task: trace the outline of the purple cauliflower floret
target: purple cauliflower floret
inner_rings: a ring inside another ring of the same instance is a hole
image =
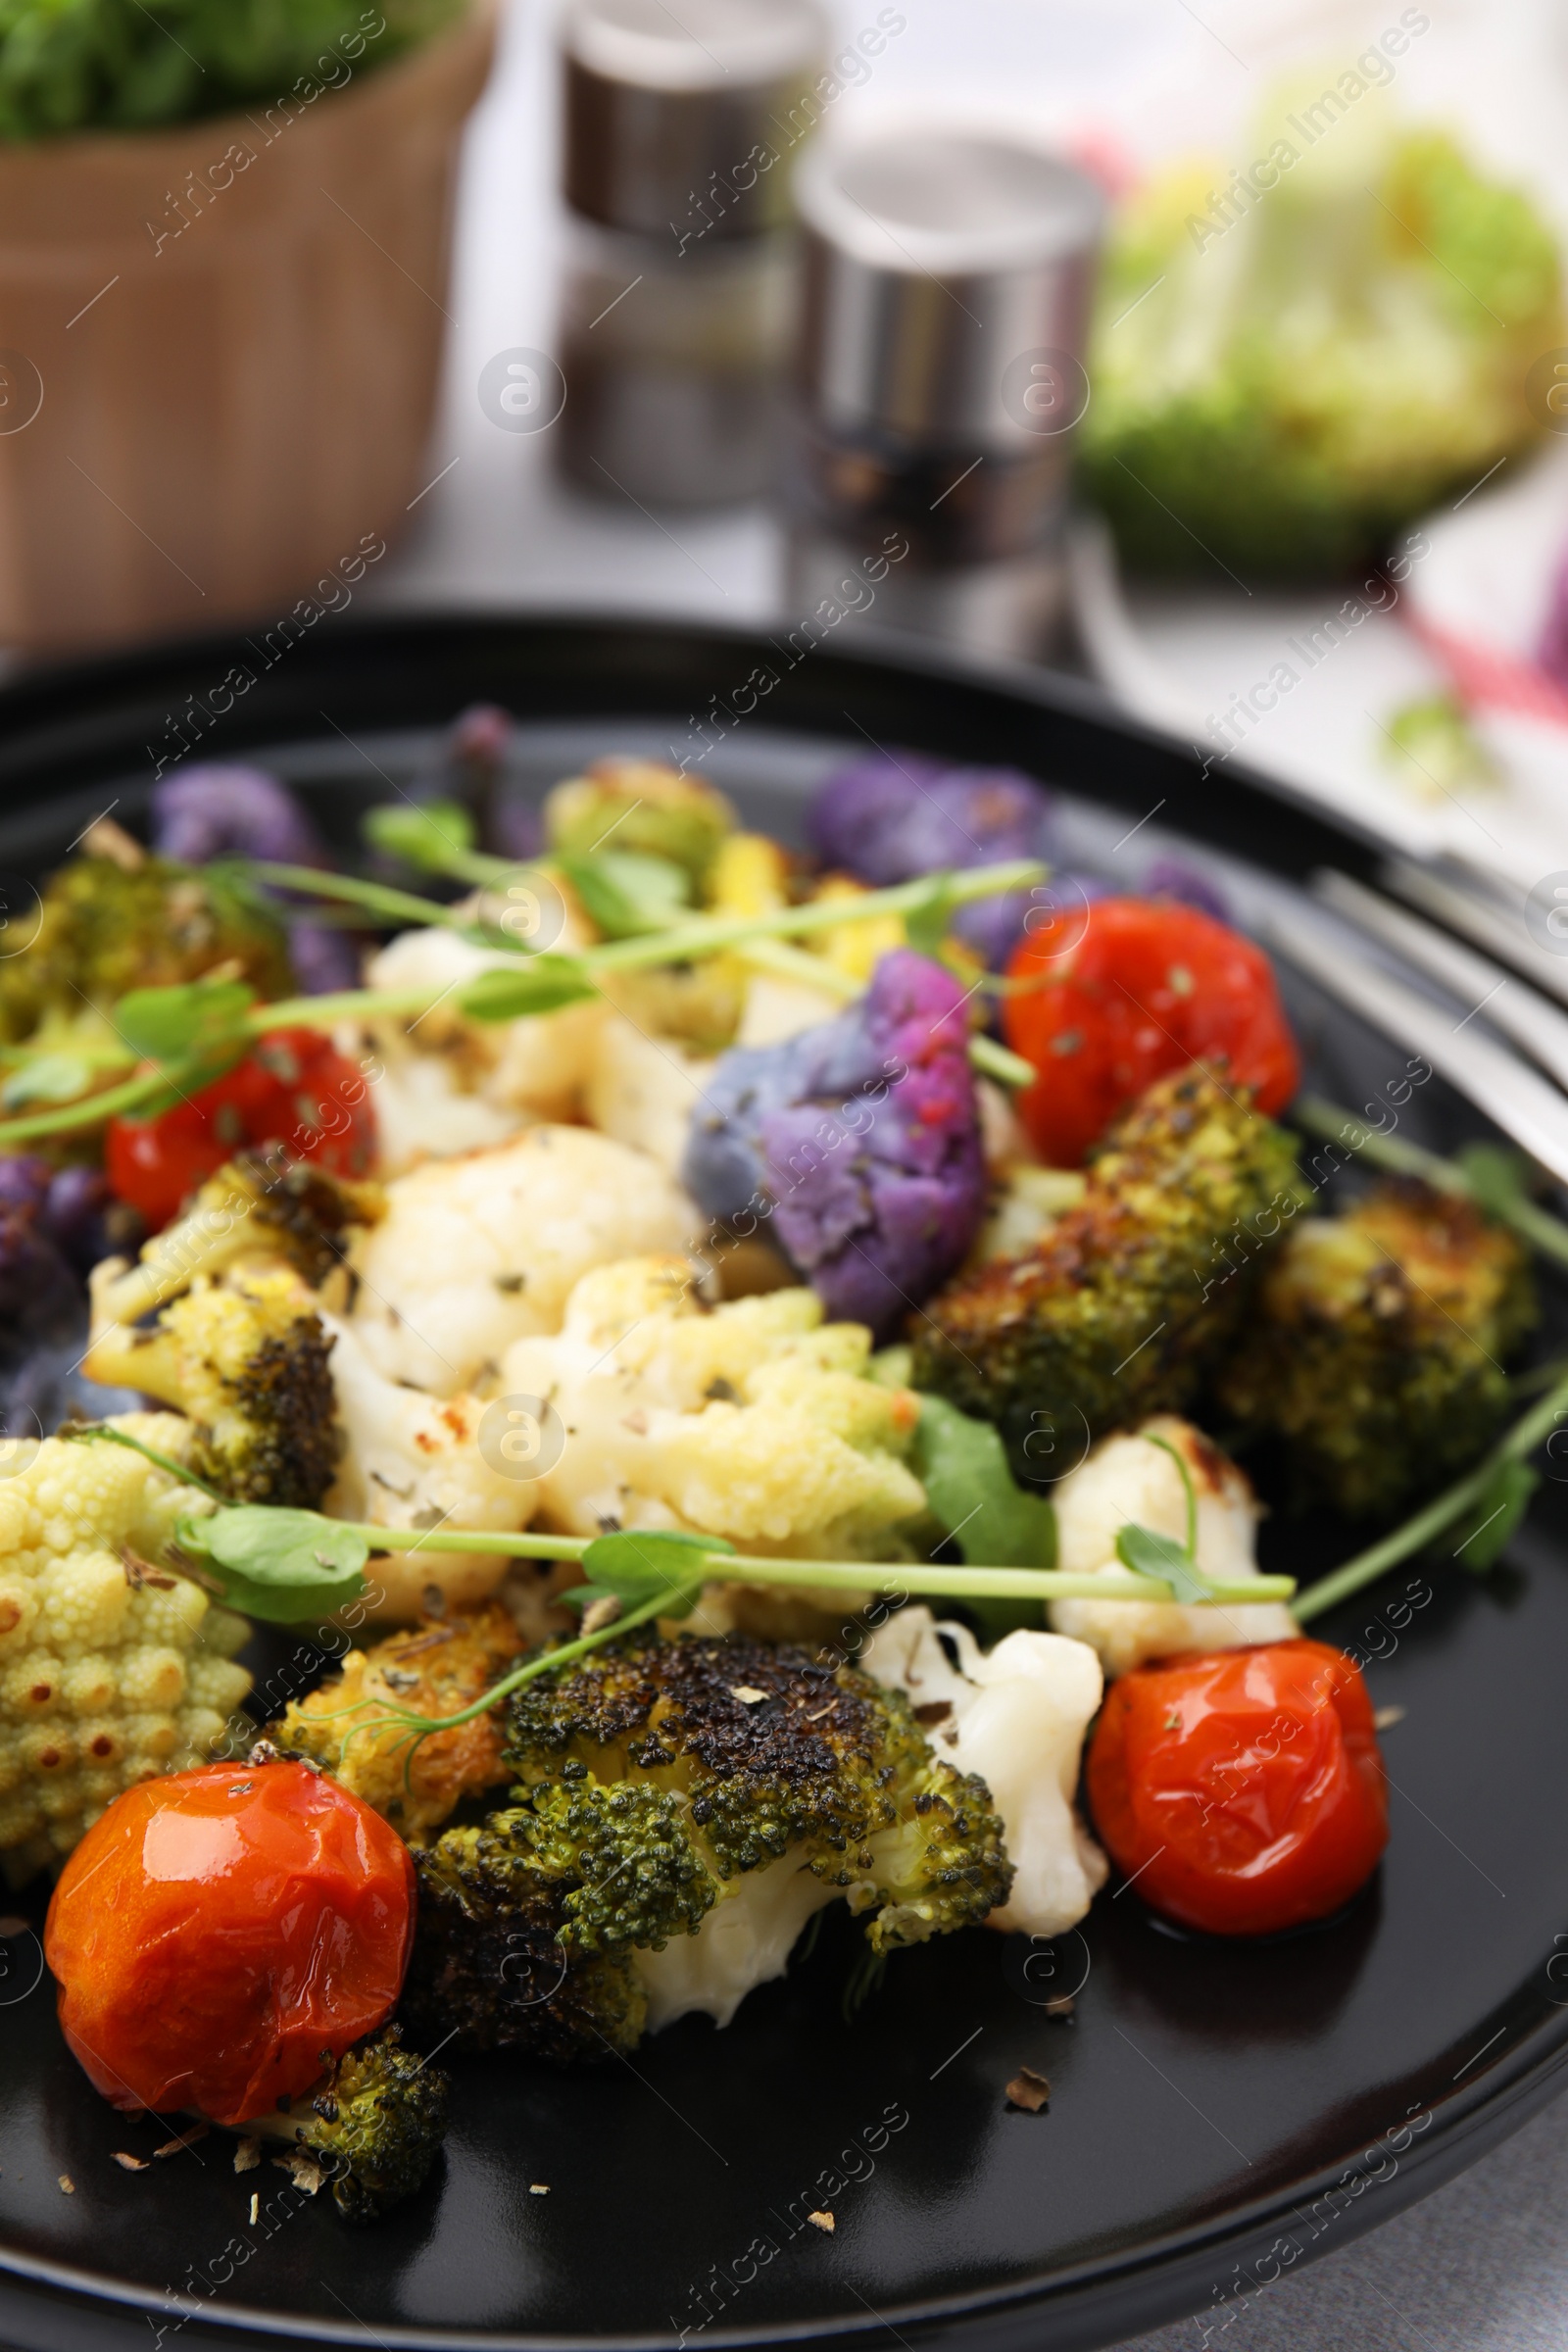
[[[881,1341],[958,1265],[979,1231],[987,1188],[962,990],[943,967],[909,950],[882,956],[866,995],[833,1019],[771,1047],[735,1050],[720,1057],[693,1122],[681,1176],[714,1222],[748,1231],[771,1210],[775,1238],[835,1317],[863,1322]]]
[[[1052,805],[1045,791],[1024,774],[1004,768],[955,767],[912,754],[877,754],[836,771],[819,787],[808,814],[808,837],[822,860],[874,887],[887,887],[932,871],[977,866],[1044,855]],[[1012,893],[956,909],[953,928],[993,968],[1001,968],[1017,938],[1030,903],[1026,893]]]
[[[0,1154],[0,1221],[17,1263],[28,1260],[20,1230],[25,1225],[78,1276],[85,1276],[104,1256],[122,1252],[143,1238],[145,1229],[137,1214],[117,1199],[102,1171],[81,1164],[58,1168],[39,1156]],[[51,1276],[44,1286],[51,1291],[57,1287]]]
[[[325,869],[331,862],[318,833],[292,792],[267,771],[236,764],[214,762],[184,768],[155,787],[152,803],[153,849],[160,854],[192,865],[230,856]],[[357,986],[360,956],[349,934],[309,918],[288,921],[290,958],[303,991],[316,996]]]
[[[234,856],[300,865],[323,866],[329,863],[320,837],[293,794],[269,772],[243,765],[214,762],[183,768],[155,787],[152,800],[153,847],[158,853],[193,865]]]

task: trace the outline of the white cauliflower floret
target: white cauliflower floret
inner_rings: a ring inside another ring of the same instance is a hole
[[[1057,1524],[1057,1567],[1071,1574],[1092,1574],[1121,1566],[1115,1544],[1120,1527],[1133,1522],[1182,1542],[1186,1541],[1186,1490],[1175,1460],[1150,1437],[1161,1437],[1180,1451],[1190,1469],[1197,1499],[1197,1567],[1214,1581],[1240,1580],[1258,1575],[1254,1542],[1261,1508],[1245,1474],[1187,1421],[1163,1414],[1148,1420],[1139,1432],[1108,1436],[1053,1491]],[[1298,1630],[1283,1602],[1190,1605],[1064,1598],[1051,1603],[1050,1618],[1056,1630],[1093,1645],[1110,1677],[1128,1671],[1150,1658],[1292,1640]]]
[[[517,1476],[499,1447],[479,1444],[486,1407],[468,1394],[440,1400],[385,1380],[370,1364],[354,1330],[323,1316],[334,1340],[330,1364],[347,1450],[325,1506],[330,1515],[386,1527],[434,1530],[448,1520],[458,1526],[515,1533],[529,1525],[538,1497],[537,1484]],[[449,1604],[466,1604],[489,1594],[501,1582],[509,1565],[505,1555],[419,1549],[393,1552],[367,1570],[371,1596],[367,1616],[403,1621],[419,1616],[427,1587],[435,1586]]]
[[[704,1087],[714,1066],[712,1059],[687,1054],[678,1043],[655,1038],[620,1013],[610,1013],[597,1031],[589,1072],[584,1107],[595,1127],[621,1143],[647,1152],[672,1175],[677,1175],[686,1150],[692,1113],[704,1099]]]
[[[1102,1676],[1092,1647],[1059,1635],[1018,1629],[983,1654],[969,1631],[957,1623],[937,1624],[924,1604],[906,1607],[875,1633],[857,1662],[880,1683],[906,1690],[938,1754],[963,1772],[981,1775],[1003,1821],[1005,1848],[1016,1872],[1008,1903],[989,1916],[986,1925],[1045,1936],[1059,1935],[1083,1917],[1107,1874],[1106,1860],[1080,1821],[1073,1806],[1084,1738],[1102,1697]]]
[[[498,1149],[421,1165],[387,1187],[385,1218],[359,1237],[352,1261],[361,1283],[351,1322],[371,1362],[384,1375],[438,1396],[450,1396],[492,1376],[509,1345],[526,1335],[557,1331],[571,1288],[590,1268],[636,1252],[683,1250],[701,1226],[694,1206],[653,1159],[587,1129],[543,1125]]]
[[[682,1259],[642,1258],[601,1268],[577,1283],[559,1336],[518,1341],[504,1358],[502,1390],[544,1400],[561,1419],[561,1458],[540,1477],[540,1522],[556,1530],[591,1536],[608,1527],[665,1527],[724,1536],[747,1551],[827,1557],[884,1558],[897,1546],[898,1529],[924,1509],[923,1490],[902,1459],[918,1414],[913,1395],[867,1380],[870,1335],[859,1324],[823,1324],[821,1304],[813,1292],[793,1288],[703,1309]]]
[[[63,1857],[114,1797],[142,1779],[201,1762],[212,1750],[252,1687],[250,1673],[231,1659],[250,1632],[245,1620],[213,1603],[199,1585],[159,1568],[181,1513],[206,1507],[203,1496],[126,1447],[51,1439],[0,1488],[0,1860],[12,1885]],[[133,1414],[111,1423],[179,1460],[192,1427],[175,1415]]]
[[[373,1036],[391,1070],[413,1050],[420,1057],[442,1056],[450,1063],[458,1090],[515,1126],[523,1113],[539,1119],[566,1119],[578,1114],[595,1031],[606,1007],[593,999],[548,1013],[496,1024],[466,1019],[449,995],[407,1026],[375,1023]],[[376,954],[368,966],[368,986],[388,989],[428,988],[433,1000],[491,969],[515,969],[516,956],[483,947],[441,925],[402,933]],[[564,951],[586,945],[590,934],[570,907],[556,946]],[[454,1140],[425,1147],[443,1155],[466,1147]]]
[[[503,1107],[464,1088],[462,1071],[450,1057],[417,1050],[409,1038],[378,1040],[376,1054],[380,1073],[369,1083],[376,1127],[378,1173],[384,1178],[397,1176],[427,1158],[441,1158],[470,1151],[492,1148],[510,1139],[527,1122],[524,1112]]]

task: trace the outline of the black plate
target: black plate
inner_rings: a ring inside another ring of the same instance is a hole
[[[1398,1574],[1314,1630],[1371,1651],[1374,1703],[1407,1710],[1389,1740],[1395,1835],[1378,1882],[1337,1924],[1256,1949],[1179,1938],[1155,1927],[1134,1890],[1099,1900],[1083,1931],[1045,1952],[979,1932],[898,1958],[880,1998],[850,2028],[839,2014],[848,1944],[831,1931],[792,1978],[755,1993],[727,2033],[690,2018],[623,2062],[562,2077],[509,2061],[460,2061],[446,2161],[427,2190],[381,2228],[355,2235],[271,2169],[236,2179],[222,2138],[134,2175],[111,2162],[116,2148],[149,2154],[159,2128],[119,2119],[96,2099],[60,2043],[34,1943],[14,1940],[0,1984],[0,2338],[42,2350],[220,2342],[256,2329],[387,2346],[885,2340],[1093,2346],[1201,2306],[1217,2330],[1285,2270],[1348,2239],[1459,2170],[1549,2097],[1568,2050],[1568,1885],[1565,1507],[1549,1481],[1503,1572],[1484,1586],[1448,1564]],[[825,648],[795,663],[767,638],[632,623],[445,618],[325,628],[273,659],[245,642],[177,649],[25,681],[0,695],[0,867],[35,872],[111,801],[133,816],[159,757],[226,700],[201,738],[210,757],[267,756],[310,787],[347,844],[357,812],[409,773],[462,705],[493,698],[519,714],[524,771],[542,784],[617,745],[691,757],[782,830],[824,761],[866,739],[1021,766],[1075,796],[1102,848],[1158,808],[1129,858],[1162,826],[1289,880],[1324,860],[1367,872],[1368,846],[1232,771],[1203,778],[1186,753],[1113,719],[1091,692],[1036,674],[987,680],[931,657]],[[1404,1057],[1299,990],[1292,1001],[1319,1084],[1359,1105]],[[1442,1145],[1482,1124],[1434,1081],[1406,1111],[1407,1132]],[[1050,2075],[1053,2102],[1037,2117],[1006,2109],[1004,2087],[1022,2062]],[[1071,2022],[1049,2018],[1043,2001],[1084,1980]],[[831,2237],[804,2217],[831,2205]]]

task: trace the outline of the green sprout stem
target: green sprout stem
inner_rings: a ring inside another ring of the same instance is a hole
[[[1292,1107],[1290,1117],[1312,1133],[1347,1145],[1349,1150],[1393,1173],[1419,1177],[1435,1188],[1477,1200],[1490,1214],[1509,1225],[1539,1253],[1568,1266],[1568,1225],[1521,1193],[1516,1197],[1495,1200],[1489,1194],[1483,1197],[1459,1164],[1408,1142],[1384,1133],[1321,1098],[1304,1095]]]
[[[1175,1596],[1165,1580],[1117,1571],[1083,1573],[1000,1566],[942,1566],[855,1561],[799,1560],[716,1550],[695,1553],[693,1574],[682,1591],[715,1580],[836,1591],[926,1593],[955,1599],[996,1597],[1022,1599],[1102,1598],[1167,1602]],[[422,1532],[365,1523],[333,1521],[364,1537],[373,1550],[485,1552],[534,1559],[582,1559],[591,1539],[549,1534],[445,1529]],[[1212,1586],[1213,1600],[1230,1602],[1290,1597],[1297,1586],[1289,1577],[1254,1577]]]
[[[1019,860],[921,878],[847,902],[818,902],[756,914],[700,916],[650,935],[600,944],[577,953],[570,960],[590,986],[603,974],[708,957],[737,948],[916,910],[939,899],[946,906],[1030,887],[1048,876],[1050,868],[1040,860]],[[212,1050],[205,1060],[194,1056],[134,1070],[120,1085],[0,1123],[0,1149],[99,1124],[112,1116],[143,1112],[172,1085],[178,1090],[205,1084]],[[532,955],[441,904],[361,879],[284,864],[258,863],[236,868],[244,877],[423,924],[446,926],[528,963]],[[422,1014],[452,991],[421,989],[357,990],[253,1005],[233,1027],[233,1045],[290,1026],[329,1029],[341,1021]],[[974,1063],[1009,1087],[1031,1084],[1036,1074],[1031,1064],[982,1036],[969,1041]],[[496,879],[531,869],[498,860]],[[24,1050],[8,1059],[25,1067]],[[124,1058],[128,1066],[140,1059],[127,1049]]]
[[[1477,1468],[1458,1481],[1397,1528],[1298,1596],[1291,1609],[1298,1623],[1305,1623],[1357,1592],[1439,1536],[1478,1500],[1501,1465],[1526,1459],[1568,1412],[1568,1380],[1560,1380],[1489,1452]]]
[[[1188,1560],[1196,1567],[1198,1525],[1198,1506],[1196,1490],[1190,1467],[1183,1453],[1165,1438],[1146,1432],[1147,1441],[1166,1452],[1175,1463],[1181,1478],[1185,1500],[1186,1533],[1184,1547]]]

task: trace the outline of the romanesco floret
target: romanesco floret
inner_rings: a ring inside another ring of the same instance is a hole
[[[89,1377],[106,1385],[130,1387],[178,1408],[195,1424],[185,1458],[193,1472],[233,1501],[317,1509],[332,1484],[343,1446],[329,1357],[333,1347],[310,1293],[287,1265],[233,1267],[221,1282],[200,1274],[188,1292],[164,1308],[153,1327],[128,1329],[114,1323],[96,1339],[85,1360]]]
[[[408,1996],[423,2026],[558,2059],[633,2046],[647,2024],[656,2029],[694,2008],[726,2022],[751,1986],[778,1974],[810,1912],[839,1897],[867,1918],[867,1941],[877,1953],[975,1923],[1006,1898],[1012,1872],[985,1785],[935,1756],[902,1692],[794,1647],[743,1638],[659,1637],[647,1629],[515,1693],[509,1714],[516,1803],[480,1830],[448,1831],[418,1861],[422,1905]]]
[[[212,1603],[198,1584],[162,1568],[180,1514],[204,1507],[200,1495],[129,1449],[109,1444],[47,1439],[27,1465],[0,1484],[0,1860],[13,1884],[63,1858],[115,1796],[142,1780],[205,1761],[250,1690],[251,1675],[232,1658],[250,1633],[245,1620]],[[132,1414],[111,1423],[179,1459],[191,1426],[172,1416]]]
[[[898,1556],[900,1534],[924,1508],[923,1491],[905,1461],[919,1410],[908,1391],[884,1388],[866,1378],[871,1336],[859,1323],[824,1323],[822,1303],[809,1289],[789,1289],[703,1309],[685,1260],[642,1257],[600,1268],[576,1284],[560,1335],[516,1342],[503,1361],[503,1391],[545,1398],[559,1416],[566,1438],[560,1458],[540,1479],[540,1524],[589,1537],[615,1527],[665,1527],[722,1536],[753,1552],[864,1558]]]

